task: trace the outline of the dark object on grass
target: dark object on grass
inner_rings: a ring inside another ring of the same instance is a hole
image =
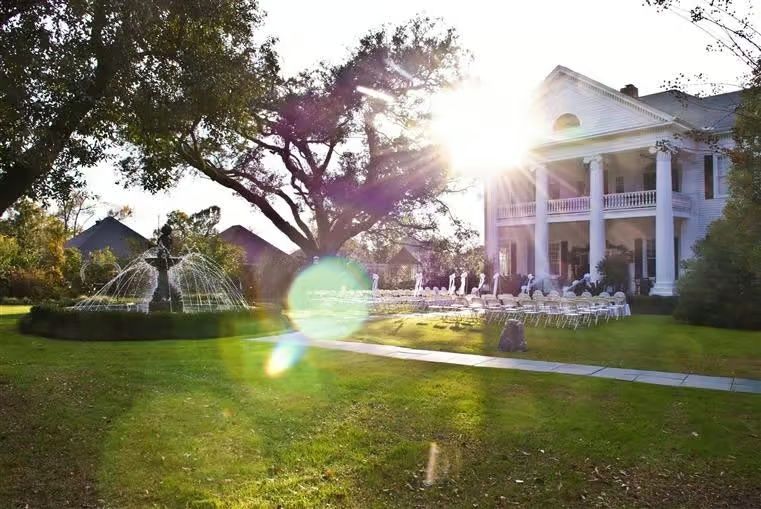
[[[499,350],[508,352],[525,351],[527,350],[527,345],[525,339],[525,333],[524,324],[518,320],[510,319],[507,322],[501,334],[499,344]]]

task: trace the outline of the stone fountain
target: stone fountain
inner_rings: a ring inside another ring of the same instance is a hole
[[[250,308],[240,291],[219,266],[201,253],[192,252],[179,256],[172,256],[172,229],[168,224],[161,228],[157,245],[135,258],[121,271],[94,295],[76,304],[73,309],[85,311],[112,310],[144,312],[165,312],[182,313],[242,310]]]
[[[158,239],[156,256],[148,256],[144,258],[145,262],[157,270],[157,284],[148,308],[149,312],[162,311],[179,312],[183,312],[183,304],[179,292],[169,280],[169,270],[182,261],[181,257],[170,256],[172,241],[171,237],[172,229],[167,223],[160,230],[161,233]]]

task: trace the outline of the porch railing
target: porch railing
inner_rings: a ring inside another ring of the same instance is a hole
[[[656,206],[656,190],[651,190],[608,194],[603,196],[603,210],[618,210],[651,208]],[[547,206],[548,215],[569,214],[590,211],[590,196],[584,196],[578,197],[548,200]],[[498,218],[502,219],[509,218],[533,217],[536,211],[535,202],[524,202],[503,205],[498,207]],[[673,191],[672,205],[675,211],[687,212],[691,211],[691,200],[688,195]]]
[[[571,213],[586,212],[590,210],[590,199],[587,195],[586,196],[578,197],[548,200],[547,206],[548,214],[560,214]]]
[[[647,190],[645,191],[637,191],[620,193],[608,194],[604,195],[603,202],[603,208],[607,210],[628,209],[635,208],[652,207],[656,205],[656,190]]]
[[[529,217],[534,216],[536,211],[535,202],[524,202],[520,203],[514,203],[501,206],[498,209],[498,218],[504,218]]]

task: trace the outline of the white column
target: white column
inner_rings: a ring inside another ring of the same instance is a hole
[[[671,152],[657,150],[656,155],[656,273],[656,282],[650,293],[656,295],[670,296],[675,294],[674,253],[674,224],[672,199]]]
[[[484,181],[484,228],[485,254],[487,261],[492,262],[494,271],[499,270],[499,242],[497,222],[497,209],[499,205],[498,200],[499,194],[496,187],[500,177],[486,177]]]
[[[547,218],[547,192],[548,182],[547,169],[545,165],[540,165],[535,168],[535,226],[534,239],[535,275],[537,279],[545,277],[549,275],[549,262],[548,258],[549,242],[549,232]]]
[[[605,257],[606,238],[605,223],[603,213],[604,187],[603,158],[600,154],[586,159],[585,162],[589,164],[590,172],[590,208],[589,231],[589,253],[590,273],[592,281],[598,281],[600,278],[597,268],[598,263]]]

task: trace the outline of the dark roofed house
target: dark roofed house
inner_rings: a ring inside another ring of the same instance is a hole
[[[274,257],[287,257],[288,255],[276,247],[241,225],[234,225],[220,233],[220,238],[226,242],[238,246],[244,251],[245,259],[245,263],[249,265],[257,265],[269,258]]]
[[[413,280],[417,272],[426,270],[431,253],[431,248],[423,242],[408,239],[401,243],[400,250],[388,260],[388,265],[397,267],[400,272]]]
[[[78,249],[84,258],[88,257],[91,252],[108,248],[119,259],[127,259],[134,256],[151,245],[147,239],[115,218],[111,217],[106,217],[72,238],[66,243],[65,247]]]

